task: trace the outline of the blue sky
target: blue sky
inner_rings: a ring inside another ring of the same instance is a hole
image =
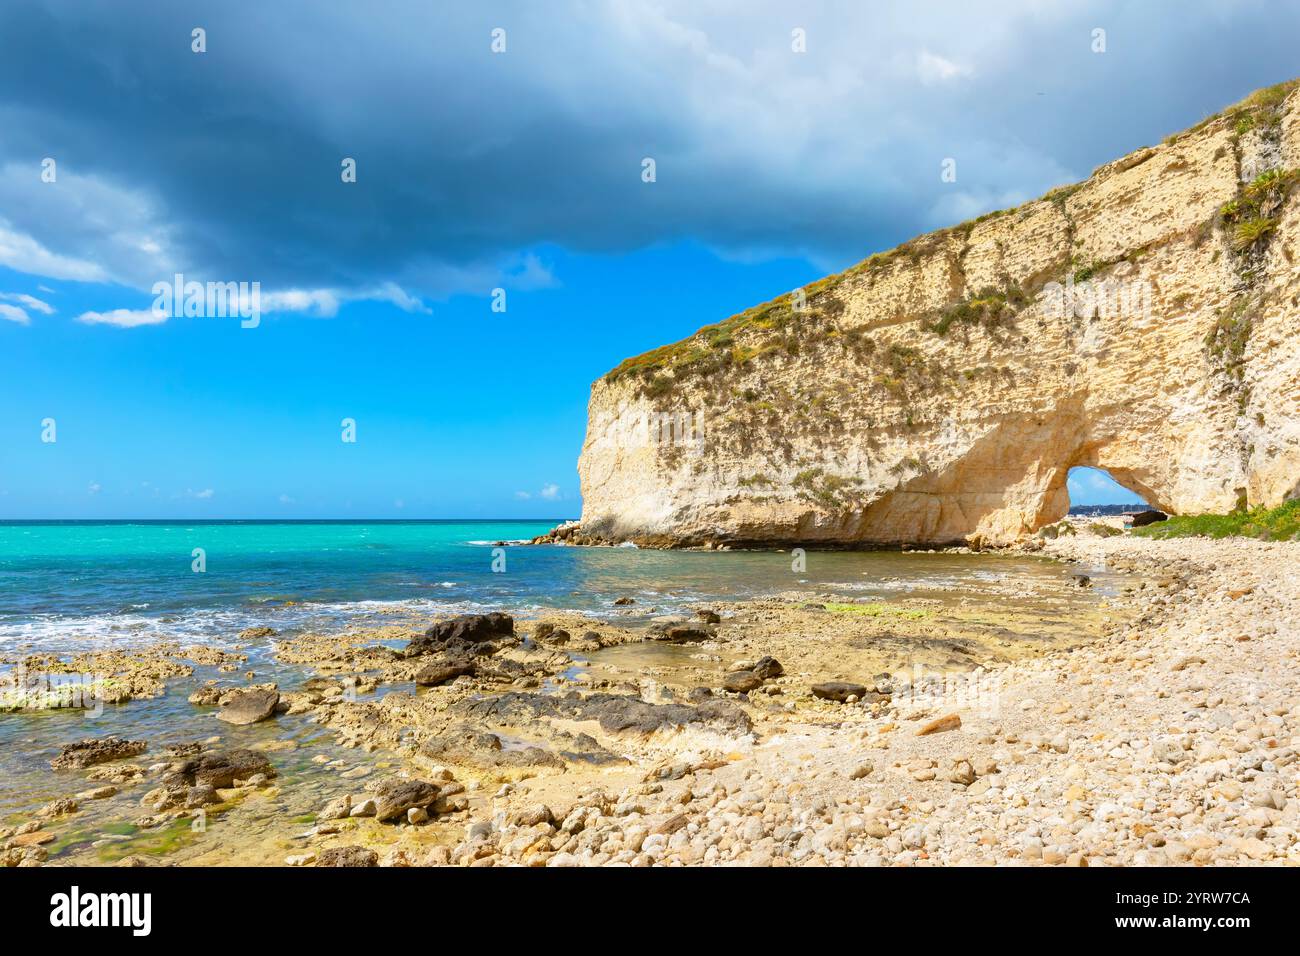
[[[0,436],[0,517],[568,517],[580,511],[576,472],[590,382],[622,360],[923,232],[1028,199],[1295,73],[1300,8],[1262,3],[1003,2],[996,17],[962,2],[910,3],[647,2],[322,5],[299,1],[201,5],[95,0],[82,4],[25,2],[0,9]],[[255,330],[230,319],[149,317],[152,284],[178,272],[198,281],[260,281],[266,313]],[[1132,495],[1075,475],[1076,500],[1132,500]],[[357,160],[357,182],[341,182],[342,158]],[[957,160],[957,183],[940,182],[940,163]],[[340,441],[342,419],[356,419],[357,442]],[[491,289],[506,289],[507,311],[491,311]],[[491,52],[491,31],[506,29],[506,52]],[[41,442],[43,419],[56,420],[57,442]],[[641,181],[643,158],[656,159],[656,182]],[[205,29],[205,53],[192,51],[194,27]],[[41,181],[44,159],[55,159],[56,181]],[[806,53],[791,50],[792,30],[806,35]],[[1095,30],[1105,29],[1105,53],[1093,53]]]

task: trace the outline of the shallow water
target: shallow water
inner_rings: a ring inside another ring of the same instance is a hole
[[[286,638],[308,630],[333,634],[351,625],[420,624],[431,616],[478,609],[502,609],[526,617],[558,609],[644,620],[706,602],[731,602],[777,594],[861,601],[924,603],[989,627],[1007,641],[1033,641],[1068,632],[1073,622],[1115,592],[1122,578],[1091,568],[1097,586],[1086,591],[1067,587],[1072,569],[1045,559],[948,553],[808,552],[805,569],[792,570],[791,554],[780,552],[655,552],[623,548],[507,547],[505,572],[492,571],[494,541],[527,539],[550,528],[550,522],[426,522],[420,523],[0,524],[0,656],[146,645],[160,639],[232,647],[250,656],[237,674],[219,675],[214,667],[196,667],[194,677],[172,681],[166,696],[107,707],[97,719],[79,711],[0,714],[0,824],[14,826],[44,803],[96,786],[83,771],[50,772],[49,761],[71,740],[112,734],[150,742],[148,752],[128,762],[147,765],[162,759],[163,746],[221,736],[221,747],[266,747],[278,771],[279,793],[251,796],[197,833],[187,821],[140,832],[130,823],[144,814],[138,800],[147,787],[126,784],[115,798],[83,802],[81,813],[49,825],[59,838],[48,847],[52,863],[109,863],[135,852],[183,862],[274,863],[303,848],[313,812],[333,796],[360,791],[365,781],[340,777],[344,768],[384,764],[385,757],[340,747],[306,716],[288,716],[242,728],[218,722],[212,708],[194,708],[185,698],[197,683],[216,677],[241,682],[245,670],[290,691],[314,671],[274,660],[274,639],[238,640],[244,627],[269,625]],[[600,651],[590,663],[628,676],[647,669],[663,674],[695,665],[697,649],[657,644],[629,644]],[[206,552],[206,572],[190,570],[196,546]],[[615,597],[635,597],[632,608],[614,608]],[[384,685],[380,693],[414,688]]]
[[[839,594],[849,599],[930,596],[967,592],[1017,594],[1026,585],[1062,579],[1067,573],[1051,561],[1020,557],[888,552],[808,552],[805,571],[793,571],[791,555],[783,552],[663,552],[623,548],[505,547],[503,572],[493,571],[494,542],[526,540],[549,529],[551,522],[205,523],[58,523],[0,523],[0,654],[15,650],[103,648],[164,638],[191,643],[226,643],[245,627],[267,625],[283,631],[331,630],[389,613],[446,613],[503,608],[524,615],[558,607],[599,615],[615,613],[613,599],[628,595],[667,614],[701,601],[739,600],[791,590]],[[203,548],[206,571],[192,571],[194,548]]]

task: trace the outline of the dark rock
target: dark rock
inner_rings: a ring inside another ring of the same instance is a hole
[[[426,665],[415,674],[414,681],[418,686],[438,686],[449,682],[460,676],[474,673],[474,665],[471,661],[459,660],[435,662]]]
[[[764,656],[757,661],[752,670],[755,675],[764,680],[774,679],[783,675],[784,671],[783,666],[774,658],[770,656]]]
[[[632,732],[646,734],[661,730],[701,724],[730,733],[749,733],[753,724],[742,707],[729,700],[707,699],[695,706],[680,703],[652,704],[633,696],[599,693],[583,696],[575,693],[566,695],[512,692],[489,698],[470,699],[457,703],[453,708],[475,718],[496,720],[515,726],[524,726],[539,718],[555,718],[579,722],[595,720],[606,733]]]
[[[811,691],[816,697],[837,702],[845,702],[849,696],[856,696],[859,700],[863,698],[867,692],[866,688],[862,685],[845,682],[832,681],[819,683],[812,686]]]
[[[696,617],[701,621],[707,624],[715,625],[721,623],[721,617],[715,611],[707,609],[700,609],[695,612]]]
[[[423,809],[431,805],[439,795],[439,787],[433,784],[416,780],[392,780],[383,782],[376,788],[374,797],[376,806],[375,818],[381,822],[404,818],[408,810],[417,807]]]
[[[618,598],[613,602],[615,606],[626,606],[635,604],[636,600],[629,596],[624,596]]]
[[[498,735],[473,728],[463,727],[442,736],[428,739],[420,748],[420,754],[443,763],[461,763],[484,767],[503,768],[535,767],[540,766],[563,768],[565,763],[559,756],[540,747],[535,746],[505,751]]]
[[[434,624],[421,635],[410,642],[406,650],[407,657],[430,652],[448,644],[479,644],[514,635],[514,619],[509,615],[497,611],[487,614],[476,614],[464,615]]]
[[[1071,576],[1073,581],[1080,587],[1090,587],[1092,583],[1090,576],[1083,574],[1073,574]]]
[[[209,753],[186,761],[178,765],[164,777],[164,783],[170,785],[206,786],[214,788],[229,788],[238,780],[246,780],[258,774],[273,777],[276,772],[266,755],[258,751],[240,749]]]
[[[698,686],[691,689],[687,695],[687,699],[693,703],[697,703],[713,698],[713,693],[711,688]]]
[[[545,641],[556,629],[555,625],[550,622],[543,622],[536,625],[532,635],[533,639],[539,641]]]
[[[200,742],[193,742],[189,743],[171,744],[164,747],[163,752],[165,756],[171,759],[176,760],[184,759],[196,756],[202,752],[204,745]]]
[[[653,632],[654,639],[675,644],[704,642],[714,640],[716,633],[707,627],[687,624],[666,625]]]
[[[60,755],[51,761],[51,768],[56,769],[83,769],[98,764],[138,755],[147,749],[147,742],[127,740],[116,737],[92,738],[69,744],[63,745]]]
[[[260,689],[227,692],[222,698],[217,718],[225,722],[238,725],[247,725],[267,719],[273,715],[280,700],[279,691]]]
[[[318,855],[315,866],[320,867],[378,867],[378,855],[375,851],[358,846],[346,846],[344,847],[335,847],[324,850]]]
[[[724,677],[722,685],[725,690],[735,693],[747,693],[763,685],[763,680],[753,672],[748,670],[729,672]]]
[[[1157,510],[1152,509],[1140,512],[1132,516],[1130,524],[1134,528],[1146,526],[1155,523],[1164,521],[1168,519],[1168,514]]]

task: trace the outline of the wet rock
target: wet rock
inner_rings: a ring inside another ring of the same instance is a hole
[[[784,674],[784,668],[776,659],[770,656],[764,656],[758,660],[751,669],[754,674],[763,680],[769,680],[777,678]]]
[[[348,818],[352,807],[352,799],[350,795],[344,795],[328,802],[317,815],[317,821],[330,821]]]
[[[200,688],[189,695],[188,702],[197,706],[215,706],[219,703],[222,693],[220,689],[214,686],[206,686]]]
[[[690,624],[671,624],[658,626],[651,632],[652,639],[668,643],[678,644],[707,642],[715,639],[716,633],[708,627]]]
[[[854,683],[835,681],[814,684],[811,688],[813,695],[818,698],[842,703],[847,701],[850,696],[855,697],[860,700],[867,694],[866,686]]]
[[[459,702],[455,708],[479,719],[490,719],[517,726],[524,726],[540,717],[582,722],[594,719],[606,733],[632,732],[645,734],[692,725],[704,725],[723,732],[742,734],[752,730],[752,722],[742,707],[729,700],[707,699],[695,706],[679,703],[653,704],[629,695],[598,693],[582,696],[575,693],[564,695],[533,693],[507,693],[496,697]]]
[[[237,725],[246,725],[266,720],[272,716],[280,700],[279,691],[262,689],[229,692],[221,697],[218,720]]]
[[[96,800],[110,798],[118,793],[118,788],[111,785],[107,785],[80,792],[76,796],[78,800]]]
[[[459,728],[441,736],[429,739],[420,748],[420,754],[439,762],[450,763],[464,763],[476,766],[495,767],[532,767],[537,766],[564,767],[563,759],[546,749],[535,746],[509,750],[504,750],[501,738],[494,734],[473,728]]]
[[[629,596],[623,596],[618,598],[613,602],[615,606],[627,606],[636,604],[636,599]]]
[[[382,823],[406,816],[408,810],[415,808],[425,809],[435,801],[439,794],[439,787],[433,784],[417,780],[391,780],[382,782],[377,788],[374,795],[376,804],[375,817]]]
[[[78,812],[79,806],[75,799],[69,798],[61,798],[45,805],[36,811],[35,816],[39,819],[50,819],[68,815]]]
[[[487,614],[476,614],[464,615],[434,624],[421,635],[409,642],[406,651],[408,657],[435,651],[448,644],[461,642],[472,645],[514,636],[514,619],[509,615],[497,611]]]
[[[163,749],[163,753],[167,758],[175,760],[185,759],[199,755],[202,751],[204,745],[200,742],[192,742],[166,745]]]
[[[1085,588],[1092,586],[1092,581],[1089,575],[1079,573],[1081,574],[1072,574],[1071,577],[1077,586]]]
[[[278,633],[274,628],[263,626],[257,626],[244,629],[238,635],[239,639],[243,640],[256,639],[274,636]]]
[[[541,622],[535,626],[532,634],[532,638],[537,641],[545,641],[556,630],[556,626],[550,622]]]
[[[742,670],[728,673],[724,676],[722,685],[724,689],[730,692],[745,694],[762,686],[764,680],[751,670]]]
[[[164,777],[164,783],[174,783],[225,789],[234,786],[236,781],[247,780],[259,774],[272,778],[276,771],[265,754],[253,750],[239,749],[228,751],[208,753],[180,763]]]
[[[33,830],[28,832],[19,834],[11,838],[9,842],[14,847],[32,847],[44,845],[53,842],[57,837],[52,831]]]
[[[320,852],[314,866],[321,867],[378,867],[378,855],[375,851],[359,846],[332,847]]]
[[[697,609],[694,614],[699,620],[706,624],[715,625],[721,623],[721,616],[714,611],[707,609]]]
[[[60,755],[51,761],[51,767],[56,770],[67,769],[84,769],[94,765],[137,755],[147,750],[147,742],[127,740],[116,737],[94,738],[63,745]]]
[[[434,662],[426,665],[414,675],[414,682],[419,686],[439,686],[449,682],[461,676],[474,673],[474,663],[464,660]]]

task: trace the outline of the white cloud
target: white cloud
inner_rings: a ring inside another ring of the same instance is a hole
[[[927,85],[931,85],[970,75],[974,72],[968,67],[926,50],[922,50],[917,57],[917,72],[922,82]]]
[[[0,300],[19,303],[28,309],[48,315],[54,314],[56,310],[46,302],[30,295],[19,293],[0,293]]]
[[[101,490],[101,485],[97,482],[92,481],[88,487],[88,493],[93,496],[98,494]]]
[[[296,503],[294,498],[286,494],[281,494],[278,499],[281,504],[289,505]]]
[[[130,309],[120,308],[106,312],[87,311],[76,317],[77,321],[86,324],[103,324],[126,328],[161,324],[167,321],[167,314],[155,314],[151,309]]]
[[[27,313],[23,309],[16,306],[5,304],[0,304],[0,319],[14,322],[25,325],[30,324],[30,319]]]
[[[524,491],[516,491],[514,496],[518,499],[523,500],[529,500],[532,496],[530,492]]]
[[[103,268],[87,260],[56,254],[29,235],[14,231],[7,222],[0,220],[0,264],[19,272],[59,279],[96,282],[105,281],[109,277]]]
[[[172,496],[178,498],[206,500],[213,498],[214,494],[214,489],[208,488],[197,491],[188,489],[182,494]]]
[[[548,483],[542,487],[539,493],[540,497],[547,500],[554,500],[558,499],[560,492],[559,486],[553,483]]]

